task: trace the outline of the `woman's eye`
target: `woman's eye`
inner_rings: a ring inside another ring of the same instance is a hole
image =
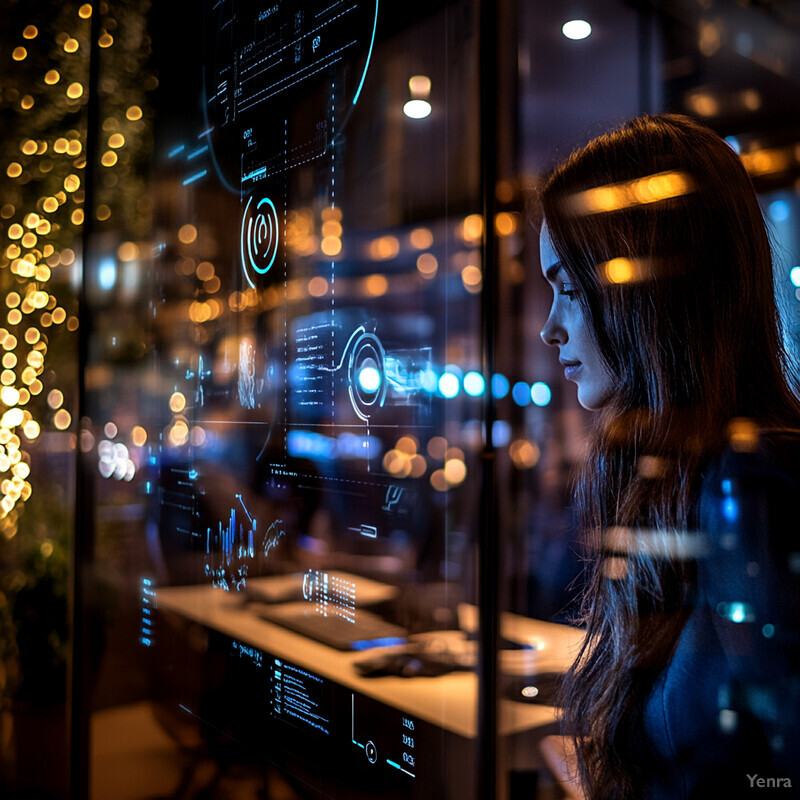
[[[565,296],[572,300],[574,299],[576,292],[575,288],[571,285],[567,284],[564,284],[561,289],[559,293],[560,295]]]

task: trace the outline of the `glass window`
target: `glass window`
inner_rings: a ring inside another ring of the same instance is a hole
[[[473,797],[477,720],[475,549],[478,535],[482,398],[480,293],[482,277],[476,5],[471,3],[412,5],[403,9],[377,2],[225,3],[181,4],[113,17],[122,48],[136,29],[152,46],[131,90],[99,94],[102,160],[97,172],[98,192],[118,181],[130,187],[115,223],[97,227],[86,275],[93,320],[83,452],[95,486],[96,541],[90,568],[112,597],[103,629],[106,643],[91,690],[91,786],[95,797],[117,797],[137,774],[142,797],[184,786],[295,797]],[[133,751],[118,760],[119,735],[131,726],[160,753],[162,768],[136,773]],[[100,87],[119,78],[114,45],[100,55]]]
[[[530,2],[331,0],[109,0],[101,3],[11,4],[2,40],[0,203],[0,787],[14,798],[37,793],[108,800],[168,797],[553,799],[576,789],[578,763],[565,734],[576,733],[587,758],[598,741],[597,797],[628,773],[643,796],[676,796],[675,775],[698,787],[723,775],[729,793],[799,781],[788,757],[798,740],[797,575],[793,494],[800,479],[791,395],[800,352],[798,14],[786,2]],[[659,149],[645,146],[603,174],[594,162],[559,211],[551,176],[575,149],[641,114],[685,114],[725,139],[724,154],[756,190],[756,203],[707,249],[703,278],[720,269],[714,293],[685,280],[702,259],[683,245],[723,215],[735,189],[672,167],[648,170]],[[606,381],[594,396],[563,336],[577,319]],[[697,374],[721,411],[702,427],[695,393],[674,378],[699,352]],[[718,215],[688,214],[665,237],[657,211],[679,210],[702,195]],[[573,668],[589,631],[594,679]],[[666,430],[659,400],[680,395],[682,404]],[[763,213],[773,258],[752,244]],[[760,347],[776,369],[757,368],[744,356]],[[718,296],[741,277],[740,290],[727,308]],[[45,776],[38,741],[56,758]],[[684,739],[660,740],[672,720]]]

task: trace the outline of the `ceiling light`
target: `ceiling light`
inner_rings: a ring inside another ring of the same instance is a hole
[[[588,21],[578,19],[566,21],[562,27],[562,32],[565,37],[572,40],[581,40],[586,38],[592,33],[592,28]]]

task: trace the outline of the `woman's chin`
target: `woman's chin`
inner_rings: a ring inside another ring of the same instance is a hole
[[[608,397],[606,392],[593,391],[587,387],[583,387],[579,385],[578,388],[577,398],[580,405],[584,408],[590,411],[600,411],[607,402]]]

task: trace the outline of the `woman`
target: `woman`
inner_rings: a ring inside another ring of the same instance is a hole
[[[597,799],[750,796],[753,788],[800,788],[799,665],[800,530],[794,505],[800,495],[800,409],[781,342],[773,289],[771,251],[764,223],[750,180],[734,151],[710,129],[679,115],[640,117],[584,146],[556,168],[542,189],[541,267],[555,295],[541,338],[557,349],[567,378],[577,383],[579,403],[598,412],[590,453],[578,482],[578,498],[592,559],[584,610],[587,638],[563,685],[564,730],[574,741],[579,781],[586,796]]]

